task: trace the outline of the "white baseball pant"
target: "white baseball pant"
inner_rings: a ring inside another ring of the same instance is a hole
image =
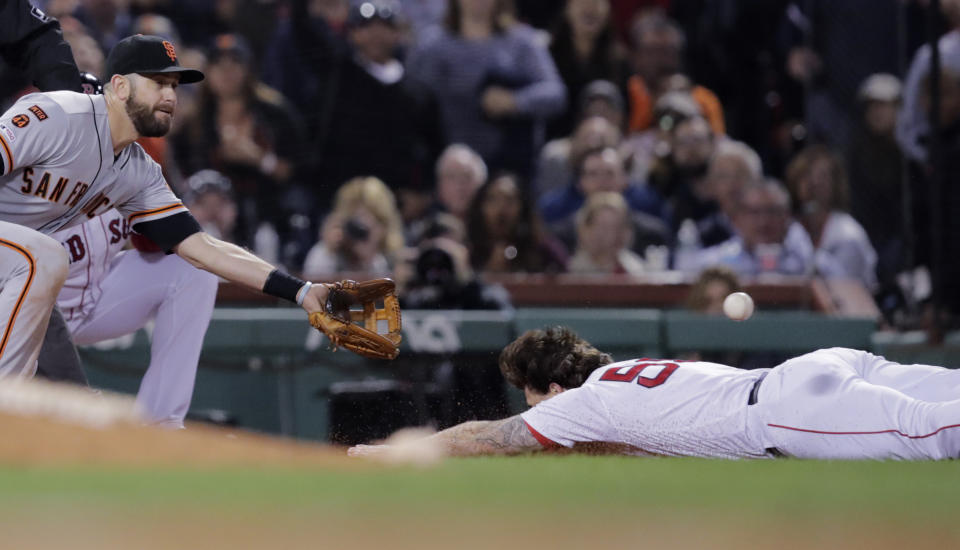
[[[789,456],[819,459],[935,459],[960,458],[960,370],[927,365],[903,365],[866,352],[843,348],[833,348],[816,351],[790,360],[771,370],[760,386],[758,398],[758,417],[762,422],[761,432],[767,447],[775,447]]]
[[[32,377],[36,370],[36,362],[54,303],[68,272],[68,260],[67,253],[57,240],[23,226],[0,221],[0,377]]]
[[[142,380],[137,397],[138,403],[151,421],[166,427],[182,427],[192,396],[201,348],[214,305],[218,283],[216,276],[192,266],[178,256],[129,250],[117,254],[112,261],[109,272],[101,282],[102,294],[93,308],[85,318],[64,312],[75,344],[86,345],[128,334],[142,328],[150,319],[154,319],[149,367]]]

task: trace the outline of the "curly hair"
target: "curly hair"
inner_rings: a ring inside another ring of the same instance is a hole
[[[499,365],[502,373],[510,384],[520,389],[530,388],[540,393],[548,393],[550,383],[556,383],[566,389],[580,387],[595,369],[613,362],[613,358],[608,354],[599,351],[569,328],[556,326],[544,329],[528,330],[505,348],[500,354]]]

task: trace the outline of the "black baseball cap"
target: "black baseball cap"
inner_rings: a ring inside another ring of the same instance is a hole
[[[110,51],[105,64],[105,75],[108,80],[115,74],[124,75],[134,73],[181,73],[180,83],[184,84],[202,81],[204,77],[202,72],[194,69],[184,68],[179,65],[178,57],[173,44],[162,37],[138,34],[125,38],[116,44]]]

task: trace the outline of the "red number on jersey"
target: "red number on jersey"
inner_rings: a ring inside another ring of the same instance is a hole
[[[648,388],[652,388],[663,384],[679,367],[678,363],[661,361],[659,362],[641,362],[636,364],[631,367],[613,367],[604,372],[600,379],[602,381],[629,382],[636,380],[637,384]],[[654,373],[654,369],[649,372],[654,376],[643,376],[642,373],[646,368],[662,367],[658,372]]]

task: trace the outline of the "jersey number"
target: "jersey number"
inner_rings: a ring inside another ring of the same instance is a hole
[[[613,367],[605,371],[600,379],[601,381],[630,382],[636,380],[637,384],[648,388],[652,388],[662,384],[680,367],[676,362],[644,362],[638,363],[630,367]]]

